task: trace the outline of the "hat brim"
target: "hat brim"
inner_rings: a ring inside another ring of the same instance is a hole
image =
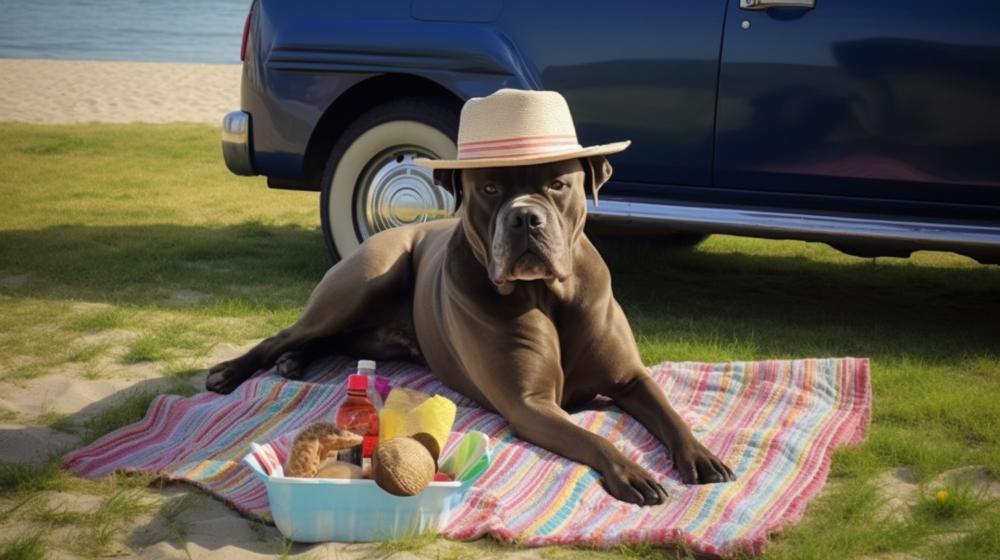
[[[414,158],[413,163],[417,165],[434,169],[457,169],[495,167],[508,167],[548,163],[576,158],[603,155],[608,155],[624,151],[632,142],[627,140],[618,142],[581,148],[567,151],[533,155],[497,158],[466,159],[450,160],[439,160],[423,158]]]

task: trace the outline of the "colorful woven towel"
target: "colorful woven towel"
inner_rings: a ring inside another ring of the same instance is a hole
[[[601,546],[646,542],[666,545],[681,542],[698,553],[760,552],[769,533],[800,518],[807,504],[825,483],[833,450],[841,445],[858,443],[866,436],[871,402],[867,359],[845,358],[725,363],[663,363],[650,371],[701,441],[732,467],[739,479],[732,483],[688,487],[680,483],[666,449],[635,421],[604,399],[572,414],[574,423],[610,439],[623,453],[655,474],[671,496],[662,506],[644,508],[612,500],[601,487],[595,471],[515,438],[504,419],[441,385],[425,368],[403,363],[380,364],[378,374],[390,377],[394,385],[445,395],[460,406],[454,431],[480,430],[490,435],[494,462],[470,492],[468,501],[455,512],[442,534],[454,539],[473,539],[486,535],[527,545],[574,544]],[[227,397],[206,392],[189,398],[165,395],[156,398],[142,421],[114,432],[64,458],[64,465],[79,475],[94,477],[117,471],[141,471],[190,482],[218,496],[246,515],[268,516],[266,489],[241,461],[251,441],[268,441],[313,421],[331,419],[345,395],[345,375],[352,362],[343,358],[329,358],[313,363],[304,381],[287,381],[270,372],[260,372]]]

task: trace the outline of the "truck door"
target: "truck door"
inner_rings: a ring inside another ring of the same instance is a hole
[[[776,205],[813,206],[828,210],[870,211],[973,218],[997,215],[1000,199],[1000,5],[992,0],[730,0],[727,10],[720,71],[714,185],[749,200]],[[786,3],[798,4],[802,7],[770,7]]]
[[[614,183],[607,192],[656,190],[654,183],[709,185],[711,180],[711,159],[718,64],[725,0],[624,0],[612,3],[596,0],[578,0],[571,2],[541,2],[525,0],[505,0],[499,26],[538,75],[541,87],[559,91],[566,97],[574,116],[580,141],[585,145],[628,139],[634,142],[628,150],[614,156]]]

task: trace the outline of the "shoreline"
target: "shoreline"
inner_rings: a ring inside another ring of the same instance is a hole
[[[37,56],[20,57],[18,56],[6,56],[0,55],[0,61],[41,62],[65,62],[74,63],[83,62],[87,63],[138,64],[172,65],[193,66],[220,66],[224,67],[241,66],[242,62],[206,62],[184,61],[158,60],[140,60],[85,58],[72,58]]]
[[[184,63],[0,58],[0,75],[5,76],[0,88],[0,122],[16,122],[42,124],[104,123],[159,123],[184,122],[220,124],[225,113],[240,106],[240,80],[243,67],[239,64]]]

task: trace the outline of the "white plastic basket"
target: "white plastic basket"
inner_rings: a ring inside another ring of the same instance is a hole
[[[432,482],[419,494],[409,497],[394,496],[380,488],[372,479],[357,479],[294,478],[268,474],[252,451],[242,459],[263,482],[267,488],[272,517],[277,527],[285,537],[298,542],[367,542],[394,539],[429,532],[437,532],[443,527],[451,510],[460,503],[481,472],[463,481]],[[446,459],[441,460],[442,472],[453,476],[459,474],[445,471]]]

